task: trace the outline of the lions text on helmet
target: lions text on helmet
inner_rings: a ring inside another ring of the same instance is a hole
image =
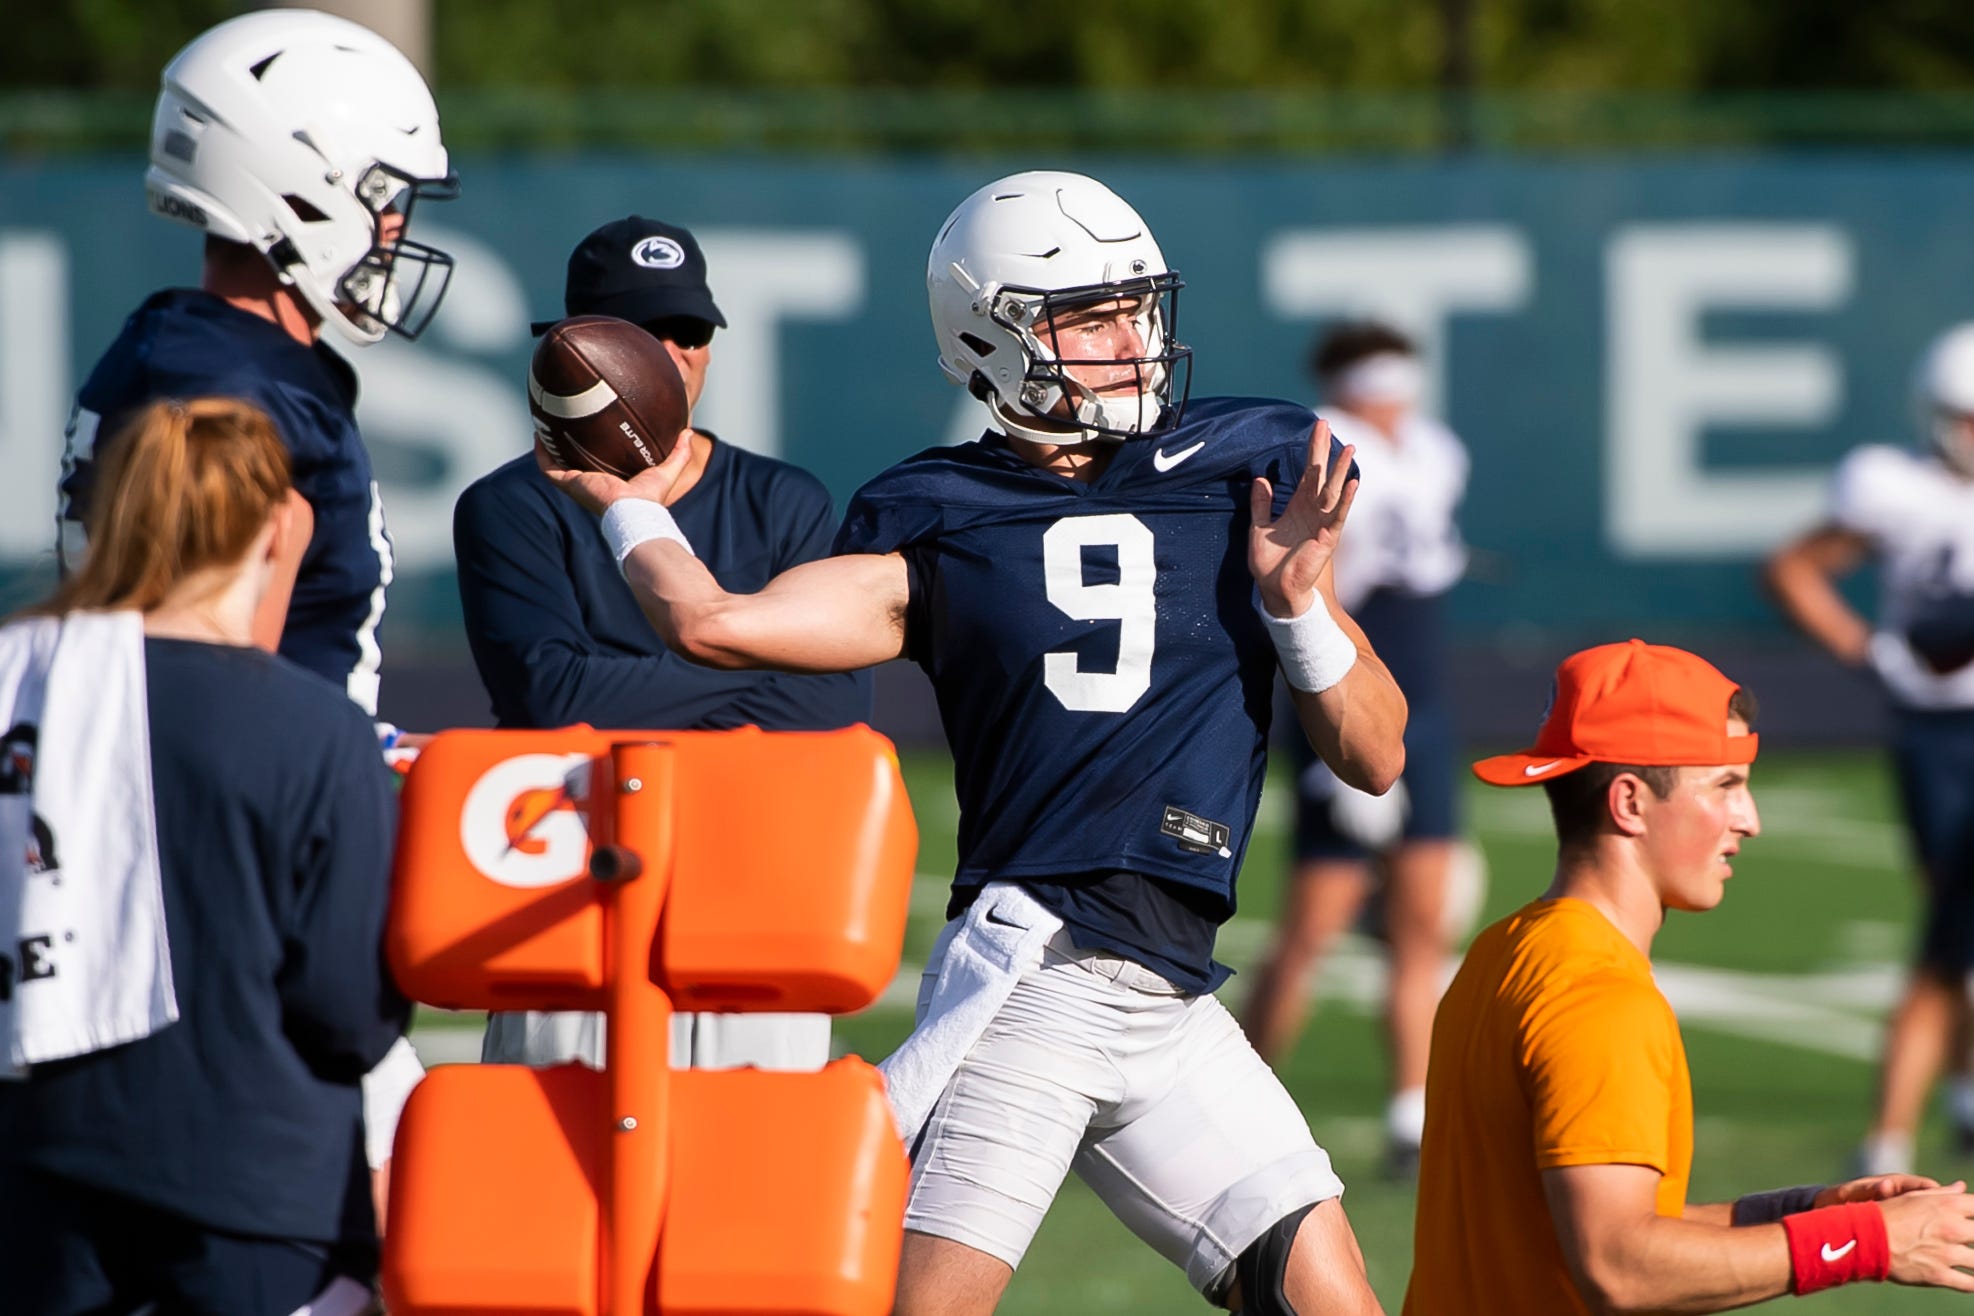
[[[146,189],[152,211],[261,252],[315,314],[357,345],[374,343],[390,331],[414,339],[429,322],[444,294],[452,269],[451,256],[404,236],[417,199],[447,200],[457,194],[430,91],[414,66],[391,44],[355,23],[308,10],[270,10],[245,15],[216,26],[185,47],[165,69],[153,123]]]
[[[1077,174],[1039,171],[1008,176],[975,192],[950,216],[933,245],[928,266],[929,299],[943,370],[988,406],[996,424],[1013,437],[1056,447],[1119,440],[1176,427],[1189,389],[1191,349],[1176,339],[1177,292],[1182,285],[1137,212],[1102,183]]]

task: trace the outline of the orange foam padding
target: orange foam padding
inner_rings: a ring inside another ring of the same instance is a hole
[[[608,750],[609,738],[587,727],[545,732],[451,731],[435,737],[415,762],[404,785],[387,953],[399,986],[415,1000],[456,1009],[599,1009],[604,961],[600,904],[587,871],[590,843],[584,801],[589,761]]]
[[[598,731],[584,726],[546,732],[456,731],[440,734],[422,751],[405,784],[387,953],[400,985],[413,999],[454,1009],[602,1009],[605,962],[601,891],[586,872],[592,844],[631,830],[624,823],[642,810],[670,810],[670,854],[639,856],[648,871],[669,864],[669,892],[660,927],[648,933],[655,960],[649,972],[681,1009],[848,1012],[866,1007],[890,983],[902,948],[917,834],[894,752],[884,737],[862,726],[822,733]],[[654,744],[671,758],[671,789],[620,789],[608,780],[608,755],[613,744]]]
[[[850,1012],[869,1006],[894,977],[901,954],[918,836],[894,750],[881,735],[861,726],[828,733],[767,733],[751,729],[679,739],[677,855],[658,956],[659,979],[679,1009]]]
[[[676,1071],[672,1077],[672,1178],[658,1253],[657,1311],[669,1316],[735,1316],[744,1312],[790,1316],[880,1316],[892,1307],[909,1170],[876,1069],[847,1057],[814,1074],[751,1071]]]
[[[402,1115],[395,1140],[382,1274],[388,1310],[395,1316],[597,1316],[599,1309],[599,1162],[604,1114],[604,1077],[576,1064],[541,1070],[503,1065],[437,1067],[414,1089]]]

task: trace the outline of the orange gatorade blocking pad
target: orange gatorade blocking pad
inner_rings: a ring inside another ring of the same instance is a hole
[[[383,1281],[393,1315],[642,1316],[645,1312],[879,1314],[891,1306],[908,1169],[876,1070],[851,1058],[814,1073],[669,1070],[671,1009],[847,1011],[870,1004],[897,971],[917,836],[891,745],[866,727],[823,733],[607,733],[581,726],[556,732],[447,732],[424,749],[405,786],[388,954],[401,986],[419,1001],[463,1008],[602,1010],[609,1019],[606,1069],[460,1066],[437,1069],[411,1094],[395,1145]]]
[[[578,1064],[538,1070],[506,1065],[436,1067],[413,1091],[400,1120],[395,1147],[383,1279],[392,1312],[453,1313],[530,1313],[536,1316],[593,1316],[598,1310],[600,1243],[599,1205],[605,1076]]]
[[[673,1076],[672,1192],[659,1248],[657,1312],[687,1316],[727,1316],[755,1312],[839,1314],[888,1311],[893,1294],[909,1171],[876,1069],[858,1059],[845,1057],[815,1075],[744,1070],[686,1071]]]
[[[672,1073],[669,1188],[662,1231],[655,1243],[657,1301],[646,1310],[682,1316],[728,1316],[754,1312],[835,1314],[882,1313],[890,1307],[909,1170],[875,1068],[847,1057],[814,1074],[727,1070]],[[597,1193],[611,1132],[603,1113],[605,1076],[576,1064],[536,1071],[517,1066],[449,1066],[434,1070],[412,1095],[399,1128],[384,1282],[391,1312],[592,1316],[598,1312],[599,1211]],[[654,1252],[647,1239],[636,1263],[648,1272]]]
[[[918,840],[894,753],[877,733],[860,728],[845,733],[773,734],[753,729],[698,737],[676,771],[677,809],[675,876],[661,933],[660,981],[680,1010],[757,1010],[847,1013],[867,1007],[896,975]],[[761,756],[769,740],[776,749],[771,769]],[[905,900],[896,899],[899,873],[905,874]]]
[[[608,737],[583,728],[558,732],[448,732],[424,748],[404,783],[387,954],[400,987],[415,1000],[451,1008],[521,1008],[524,1001],[555,1009],[600,1009],[603,977],[601,902],[586,872],[591,849],[586,804],[593,760],[608,748]]]
[[[600,884],[590,879],[593,763],[613,745],[632,739],[663,747],[672,761],[673,800],[660,802],[617,793],[608,805],[668,809],[677,843],[659,954],[661,982],[681,1009],[847,1012],[867,1006],[896,974],[917,833],[890,743],[866,727],[819,733],[716,732],[629,733],[576,728],[547,732],[445,732],[425,748],[406,782],[388,952],[401,987],[417,1000],[453,1008],[600,1009],[603,981]]]

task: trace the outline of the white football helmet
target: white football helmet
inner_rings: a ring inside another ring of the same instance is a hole
[[[388,331],[415,338],[435,312],[451,275],[451,257],[402,236],[417,198],[448,199],[457,193],[430,91],[414,66],[392,44],[356,23],[310,10],[257,11],[220,23],[191,42],[165,68],[154,118],[146,189],[153,212],[260,250],[321,318],[358,345],[376,342]]]
[[[1974,478],[1974,321],[1952,327],[1934,341],[1921,361],[1915,380],[1915,404],[1922,436],[1946,462],[1964,474]]]
[[[1121,439],[1168,429],[1178,424],[1190,384],[1191,349],[1176,341],[1178,274],[1169,268],[1143,220],[1127,203],[1098,181],[1073,173],[1037,171],[1012,175],[981,188],[958,207],[942,227],[931,249],[927,274],[930,308],[943,371],[987,404],[997,424],[1016,437],[1057,445]],[[1051,325],[1062,312],[1118,300],[1134,302],[1143,356],[1098,361],[1064,357]],[[1137,370],[1135,394],[1101,396],[1072,377],[1066,366],[1129,365]]]

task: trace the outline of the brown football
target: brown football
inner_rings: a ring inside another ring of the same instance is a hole
[[[684,382],[665,346],[639,325],[612,317],[591,315],[564,319],[545,332],[531,359],[528,382],[529,403],[536,434],[556,462],[564,467],[600,471],[627,478],[662,461],[687,423],[688,408]]]

